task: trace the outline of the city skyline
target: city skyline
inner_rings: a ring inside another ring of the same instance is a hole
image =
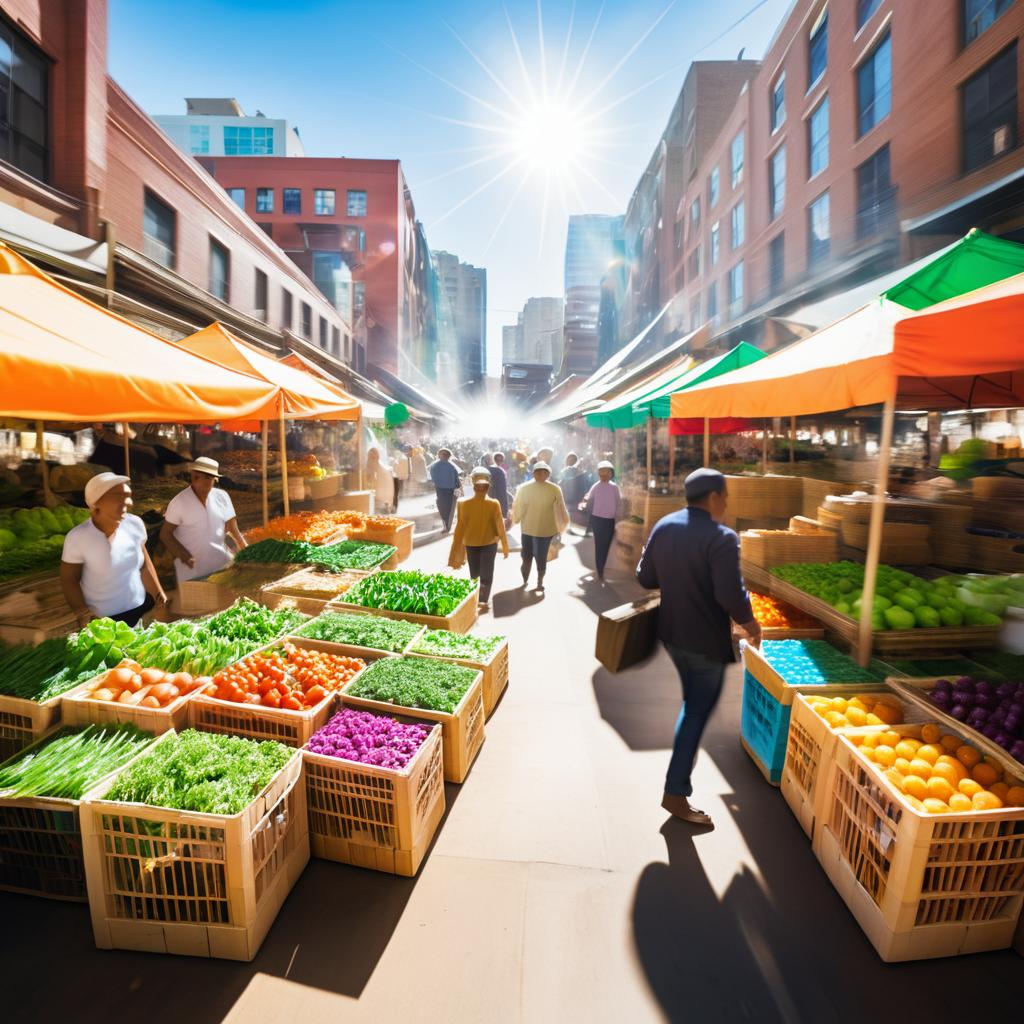
[[[400,158],[430,245],[489,270],[488,373],[500,373],[501,333],[531,296],[560,294],[568,215],[576,213],[622,214],[676,97],[690,60],[734,57],[743,45],[749,57],[759,57],[784,12],[785,0],[718,4],[710,15],[704,5],[684,0],[612,10],[596,3],[554,4],[504,11],[497,3],[481,10],[457,3],[430,10],[399,2],[377,4],[370,11],[342,3],[281,4],[278,0],[242,5],[232,0],[201,4],[184,0],[173,25],[152,31],[158,12],[117,0],[111,6],[110,72],[150,114],[182,113],[185,95],[235,96],[247,111],[259,110],[297,125],[309,156]],[[273,23],[277,55],[296,53],[296,58],[274,57],[277,70],[269,74],[265,61],[228,60],[213,42],[224,28],[236,42],[232,52],[258,52],[263,26]],[[153,77],[150,48],[156,39],[193,56]],[[573,106],[563,102],[574,78],[576,97],[598,129],[566,138]],[[344,61],[332,58],[331,18],[343,29],[356,25],[364,44],[343,48]],[[586,166],[574,167],[574,153],[560,151],[574,141],[589,145]],[[549,102],[523,103],[528,90],[547,87]],[[548,167],[541,156],[550,151],[560,164]]]

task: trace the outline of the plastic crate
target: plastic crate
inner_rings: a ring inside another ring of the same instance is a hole
[[[96,947],[244,960],[252,960],[310,856],[302,755],[298,752],[244,810],[232,816],[182,811],[102,799],[111,782],[88,794],[81,805],[81,824],[88,893]]]
[[[415,876],[442,818],[445,806],[441,725],[435,723],[429,735],[403,771],[359,763],[303,750],[311,850],[315,857],[406,876]],[[402,715],[399,720],[412,721]]]
[[[0,694],[0,762],[6,760],[32,743],[61,720],[61,694],[42,703]]]
[[[827,817],[821,830],[818,854],[822,866],[884,961],[911,960],[1010,947],[1024,900],[1024,807],[930,815],[912,809],[845,735],[838,737]],[[914,733],[916,726],[891,727],[903,736]]]

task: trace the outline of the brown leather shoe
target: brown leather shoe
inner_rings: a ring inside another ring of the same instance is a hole
[[[685,796],[664,793],[661,807],[680,820],[696,825],[709,826],[713,824],[712,819],[704,812],[691,806]]]

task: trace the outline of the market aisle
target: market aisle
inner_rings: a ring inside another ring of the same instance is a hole
[[[446,787],[450,811],[419,878],[407,880],[318,861],[311,862],[252,965],[94,950],[85,907],[0,895],[6,1007],[13,1020],[174,1021],[290,1022],[304,1020],[463,1022],[545,1021],[814,1021],[1006,1019],[1018,1016],[1022,960],[1008,953],[895,966],[882,965],[822,873],[778,791],[768,788],[738,745],[740,673],[733,671],[698,767],[698,796],[718,826],[705,834],[669,819],[658,805],[679,694],[675,675],[663,654],[641,669],[609,677],[593,659],[595,613],[636,593],[620,566],[612,588],[576,583],[591,561],[591,543],[574,540],[549,571],[547,597],[518,590],[518,559],[498,563],[493,613],[480,626],[511,637],[511,685],[488,726],[486,743],[465,785]],[[446,541],[416,549],[409,564],[436,570],[447,559]]]

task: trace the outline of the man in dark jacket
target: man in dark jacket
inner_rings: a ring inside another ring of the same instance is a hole
[[[502,510],[503,517],[507,520],[509,513],[509,504],[508,483],[506,471],[502,465],[503,457],[502,453],[494,453],[494,456],[486,456],[491,460],[489,464],[485,461],[491,477],[491,483],[489,496],[498,500]]]
[[[668,769],[662,806],[676,817],[694,824],[711,825],[710,816],[689,805],[692,770],[705,726],[719,698],[726,665],[734,661],[730,619],[738,623],[756,645],[760,642],[761,629],[754,617],[740,572],[738,536],[719,522],[727,508],[726,478],[717,471],[704,468],[690,474],[685,481],[687,508],[662,518],[653,529],[636,571],[638,580],[644,588],[662,590],[657,631],[681,678],[684,702],[677,721],[672,757]]]
[[[442,521],[444,535],[450,531],[455,505],[455,491],[460,485],[460,473],[451,459],[452,452],[447,448],[439,448],[438,457],[428,468],[428,473],[435,488],[437,503],[437,509]]]

